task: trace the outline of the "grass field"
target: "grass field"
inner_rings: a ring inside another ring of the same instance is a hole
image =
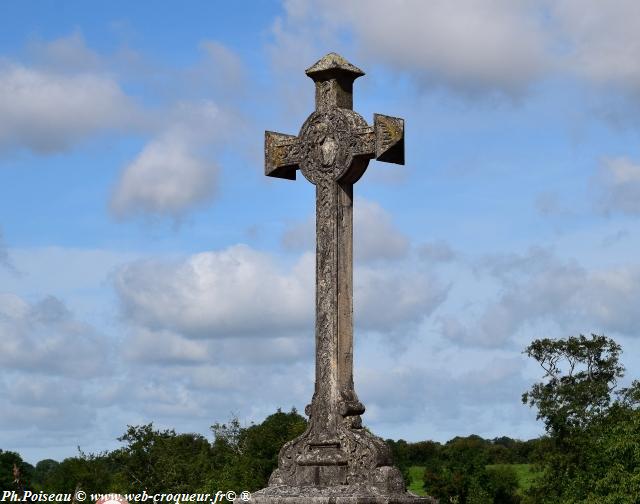
[[[533,470],[533,466],[530,464],[498,464],[486,466],[487,468],[494,467],[511,467],[515,470],[518,477],[519,488],[521,492],[528,490],[531,486],[538,473]]]
[[[427,495],[423,488],[424,481],[423,480],[423,476],[425,469],[423,466],[411,466],[409,469],[410,480],[410,484],[408,490],[420,496]]]
[[[490,465],[486,468],[508,466],[512,467],[515,470],[518,477],[519,489],[522,492],[530,488],[538,473],[534,472],[532,465],[528,464],[505,464],[501,465]],[[410,484],[408,490],[418,495],[427,495],[423,488],[423,479],[424,467],[420,466],[411,466],[409,470],[410,480]]]

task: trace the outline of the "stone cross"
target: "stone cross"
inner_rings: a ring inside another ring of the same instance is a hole
[[[333,492],[337,495],[402,494],[405,487],[399,471],[391,465],[389,450],[384,442],[362,427],[360,416],[365,410],[354,390],[353,371],[353,186],[365,172],[370,158],[404,165],[404,120],[375,113],[373,128],[353,109],[353,81],[365,73],[337,54],[331,52],[305,71],[315,83],[315,110],[304,123],[298,136],[265,131],[265,172],[267,176],[295,180],[297,168],[316,188],[316,372],[315,389],[311,403],[304,409],[309,417],[308,429],[301,436],[284,445],[279,456],[279,467],[273,473],[265,495],[275,494],[308,495],[312,491]]]

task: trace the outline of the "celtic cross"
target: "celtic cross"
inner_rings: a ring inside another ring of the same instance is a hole
[[[329,53],[305,72],[315,83],[315,110],[304,123],[297,137],[268,131],[265,135],[265,173],[269,176],[295,180],[297,168],[316,188],[316,374],[315,389],[311,403],[304,409],[310,419],[306,432],[283,447],[279,457],[279,467],[271,476],[270,487],[323,487],[376,488],[383,493],[404,491],[404,485],[399,472],[391,464],[388,448],[384,442],[362,427],[360,416],[365,410],[354,391],[353,372],[353,186],[365,172],[370,158],[404,165],[404,120],[375,113],[373,128],[353,109],[353,81],[365,73],[337,54]]]

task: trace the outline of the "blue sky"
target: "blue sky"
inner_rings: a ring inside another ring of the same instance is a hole
[[[519,397],[542,374],[521,352],[532,339],[604,332],[622,344],[628,380],[640,374],[640,263],[637,258],[640,209],[640,62],[640,5],[633,1],[372,1],[298,0],[285,2],[113,2],[90,5],[84,2],[4,2],[0,7],[0,393],[0,448],[18,451],[31,461],[114,447],[127,424],[147,423],[207,434],[208,426],[236,415],[245,423],[260,421],[278,407],[303,409],[313,390],[314,190],[302,177],[294,182],[263,177],[263,130],[295,134],[313,108],[313,85],[303,71],[329,51],[337,51],[368,74],[356,81],[354,107],[370,123],[374,112],[406,118],[406,166],[372,162],[355,189],[355,388],[367,408],[363,422],[382,437],[446,440],[456,435],[535,437],[543,430]]]

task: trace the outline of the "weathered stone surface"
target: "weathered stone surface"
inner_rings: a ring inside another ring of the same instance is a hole
[[[437,500],[430,497],[420,497],[409,493],[385,494],[379,494],[371,492],[356,486],[345,486],[341,487],[308,487],[304,488],[272,487],[253,493],[249,502],[255,504],[437,504]]]
[[[392,464],[389,448],[384,441],[363,428],[360,415],[366,411],[353,389],[353,260],[352,256],[353,224],[353,185],[364,173],[371,159],[404,164],[404,123],[402,119],[375,114],[373,128],[352,108],[352,81],[365,74],[336,53],[330,53],[306,71],[316,84],[316,109],[304,123],[297,137],[273,132],[265,132],[265,175],[295,180],[297,168],[316,188],[316,381],[312,402],[304,409],[309,417],[307,430],[299,437],[285,444],[279,455],[277,468],[270,478],[269,487],[255,494],[256,502],[285,503],[387,503],[432,502],[406,493],[401,473]]]
[[[305,71],[306,75],[314,79],[314,80],[323,74],[334,71],[335,75],[346,74],[353,74],[353,79],[365,75],[363,71],[349,62],[338,54],[333,52],[326,55]]]
[[[389,493],[377,491],[360,484],[327,487],[305,487],[271,486],[252,494],[250,502],[258,504],[322,504],[326,503],[361,504],[437,504],[437,500],[430,497],[420,497],[406,491]]]

